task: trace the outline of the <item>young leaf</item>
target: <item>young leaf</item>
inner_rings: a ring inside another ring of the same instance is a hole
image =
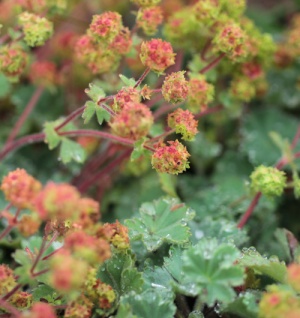
[[[243,253],[241,257],[238,262],[241,265],[254,270],[257,274],[264,275],[268,276],[277,281],[284,284],[286,280],[287,270],[286,266],[284,262],[280,262],[276,256],[272,256],[268,259],[259,254],[253,247],[249,247],[251,248],[246,248],[242,250]]]
[[[96,103],[101,99],[105,97],[105,92],[99,87],[92,83],[90,83],[89,86],[89,88],[85,90],[85,93]]]
[[[80,163],[84,162],[84,161],[86,157],[86,153],[84,149],[77,143],[69,139],[65,138],[63,138],[60,150],[60,157],[63,163],[65,164],[73,160]]]
[[[121,74],[119,76],[121,80],[125,85],[130,87],[134,87],[134,86],[136,83],[135,79],[131,78],[130,79],[125,76]]]
[[[58,145],[61,141],[62,137],[59,136],[55,130],[55,128],[58,123],[59,122],[55,121],[53,122],[47,122],[44,124],[45,142],[46,143],[48,144],[50,150],[52,150],[58,146]]]
[[[180,244],[187,243],[191,234],[190,229],[186,224],[194,217],[194,213],[188,208],[174,199],[161,199],[150,203],[144,203],[140,209],[141,218],[134,218],[126,220],[125,223],[129,230],[129,235],[131,240],[142,240],[148,251],[155,251],[165,242],[172,244]]]
[[[115,254],[100,267],[97,276],[102,281],[112,286],[119,296],[123,295],[131,291],[139,292],[142,290],[143,282],[142,276],[135,267],[134,262],[131,256],[124,253]]]
[[[33,299],[33,300],[37,302],[42,300],[40,299],[45,299],[50,303],[55,305],[59,305],[63,302],[62,301],[58,294],[56,290],[49,286],[45,284],[42,284],[33,289],[32,293]]]
[[[150,151],[144,148],[144,144],[148,139],[149,138],[144,137],[138,140],[134,143],[134,149],[131,154],[131,161],[135,161],[136,160],[142,156],[146,156],[149,155]]]
[[[147,318],[159,317],[160,318],[173,318],[176,312],[176,308],[173,303],[173,299],[163,297],[159,291],[155,290],[147,290],[140,294],[131,293],[121,298],[121,306],[128,304],[130,305],[132,313],[138,317]]]
[[[176,191],[176,184],[177,180],[176,176],[168,174],[169,173],[158,173],[159,178],[162,189],[165,192],[170,196],[175,198],[178,197]]]
[[[108,122],[110,119],[110,113],[106,110],[100,106],[98,105],[96,105],[96,109],[95,107],[97,119],[99,124],[101,125],[105,119]]]
[[[91,101],[87,101],[85,104],[84,113],[83,111],[82,117],[84,120],[84,124],[86,124],[90,121],[94,114],[96,109],[97,105],[96,103]]]
[[[217,301],[228,303],[232,301],[236,295],[232,287],[241,285],[243,282],[243,269],[233,265],[240,254],[237,248],[229,244],[219,244],[216,239],[203,239],[196,245],[191,247],[183,253],[183,265],[182,269],[184,277],[183,282],[194,283],[197,294],[201,296],[201,300],[211,306]]]

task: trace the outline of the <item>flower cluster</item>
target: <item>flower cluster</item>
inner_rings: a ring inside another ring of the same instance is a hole
[[[91,71],[96,74],[104,73],[113,70],[117,67],[122,55],[126,55],[130,50],[132,42],[129,30],[123,26],[121,16],[115,12],[106,12],[102,14],[93,16],[91,24],[86,34],[79,38],[75,46],[75,53],[78,61],[88,66]]]
[[[116,115],[110,123],[111,128],[114,134],[130,139],[137,140],[147,135],[154,121],[152,113],[146,105],[139,103],[130,103],[124,105],[123,109]]]
[[[188,93],[188,83],[185,78],[184,75],[185,71],[179,71],[181,72],[176,72],[172,73],[166,77],[162,86],[162,93],[165,100],[174,104],[184,101],[187,97]]]
[[[178,108],[178,109],[168,115],[168,126],[171,128],[175,129],[176,133],[180,133],[182,135],[182,139],[185,140],[189,141],[193,140],[198,131],[197,127],[199,122],[195,119],[193,114],[188,110],[184,110],[180,108]]]
[[[295,317],[295,318],[300,316],[300,301],[298,297],[290,290],[286,288],[281,288],[275,285],[271,285],[267,287],[267,292],[263,293],[263,296],[259,304],[259,317],[267,318],[290,317]]]
[[[114,103],[112,106],[113,110],[117,112],[123,109],[127,103],[128,104],[133,103],[133,104],[138,103],[140,103],[141,98],[138,90],[132,87],[123,87],[122,89],[118,91],[114,98]]]
[[[28,12],[24,12],[19,15],[19,22],[23,29],[24,34],[25,38],[24,38],[27,44],[32,47],[39,46],[43,45],[52,35],[53,31],[53,25],[50,21],[43,17],[39,17],[39,16]]]
[[[208,104],[208,103],[212,101],[214,96],[214,87],[206,81],[205,77],[201,75],[198,75],[198,76],[190,79],[188,85],[189,83],[188,98],[188,102],[187,106],[189,110],[190,110],[194,113],[197,113],[206,109]]]
[[[171,44],[160,39],[153,39],[149,41],[142,43],[140,56],[142,63],[153,71],[159,73],[163,73],[167,68],[175,63],[175,55],[176,55],[173,51]]]
[[[252,190],[256,192],[260,192],[264,195],[268,197],[280,196],[283,192],[286,185],[286,176],[284,172],[272,167],[268,167],[261,165],[254,170],[250,176],[251,182],[251,186]]]
[[[151,162],[153,167],[157,172],[164,173],[174,174],[176,175],[185,171],[189,167],[189,163],[188,159],[190,155],[187,150],[186,147],[177,140],[175,141],[168,141],[168,146],[164,143],[159,143],[156,147],[155,151],[152,156]]]
[[[56,66],[53,62],[47,61],[37,61],[33,63],[32,63],[30,67],[29,78],[34,85],[45,87],[53,87],[57,81],[57,73]],[[39,75],[43,75],[42,77]]]
[[[33,208],[35,198],[41,189],[42,187],[41,183],[28,174],[24,169],[17,169],[11,172],[3,178],[2,183],[0,188],[3,192],[7,201],[11,202],[15,207],[22,209]]]
[[[130,0],[134,3],[139,6],[144,7],[151,7],[156,5],[162,1],[160,0]]]
[[[163,20],[163,15],[161,7],[157,6],[153,6],[153,7],[140,8],[137,15],[136,22],[138,27],[142,28],[145,34],[150,36],[155,34],[159,25],[162,24]]]
[[[0,71],[4,73],[8,78],[10,81],[14,82],[18,81],[19,77],[24,71],[27,64],[27,59],[28,61],[27,55],[22,48],[16,45],[11,45],[13,46],[4,46],[0,48]]]

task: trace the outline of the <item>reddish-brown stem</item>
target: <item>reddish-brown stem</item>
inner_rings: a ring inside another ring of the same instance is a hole
[[[42,243],[38,253],[30,270],[30,272],[32,276],[34,275],[34,271],[45,250],[46,242],[46,237],[43,237]]]
[[[146,68],[146,69],[139,79],[138,80],[134,86],[134,88],[137,88],[142,82],[146,77],[150,71],[150,68]]]
[[[15,295],[15,291],[16,292],[23,286],[20,284],[18,284],[12,288],[5,296],[3,296],[2,300],[8,300],[14,293]]]
[[[163,139],[168,136],[174,133],[175,131],[175,129],[171,129],[165,132],[160,135],[153,138],[152,138],[148,141],[146,142],[151,143],[156,142],[158,140]]]
[[[223,53],[221,54],[213,60],[201,70],[200,71],[201,74],[203,74],[207,72],[211,69],[218,65],[221,60],[222,60],[224,56],[225,58],[225,53]]]
[[[198,119],[206,115],[218,112],[224,109],[222,105],[217,105],[219,106],[212,107],[205,110],[195,115],[195,119]]]
[[[55,254],[60,250],[63,248],[61,247],[59,248],[47,255],[40,260],[44,260],[43,261],[48,259]]]
[[[33,273],[32,276],[34,278],[44,274],[50,271],[50,269],[45,269],[39,272]]]
[[[210,61],[209,60],[206,56],[206,55],[211,47],[212,42],[211,39],[207,39],[209,40],[205,43],[203,50],[201,52],[201,59],[206,62]]]
[[[2,218],[1,212],[6,211],[12,207],[12,203],[9,203],[9,205],[8,203],[0,213],[0,218]]]
[[[300,136],[300,125],[297,130],[296,134],[292,142],[291,147],[293,149],[295,148],[299,140]]]
[[[69,122],[73,121],[73,120],[81,115],[85,108],[85,106],[83,106],[79,108],[74,111],[64,119],[65,120],[54,129],[57,131],[58,131],[68,124]]]
[[[129,156],[132,150],[131,149],[123,152],[123,153],[113,160],[104,168],[97,173],[94,174],[91,178],[87,180],[79,186],[78,185],[78,190],[82,193],[86,192],[88,188],[98,181],[100,181],[102,177],[108,173],[109,173],[117,166],[122,163],[123,160]]]
[[[20,312],[13,306],[6,301],[2,299],[0,299],[0,307],[1,307],[10,312],[11,314],[11,318],[17,318],[21,317],[21,312]]]
[[[55,232],[52,237],[51,239],[46,246],[45,245],[44,251],[48,251],[47,250],[57,238],[59,235],[59,233],[57,232]]]
[[[22,126],[36,105],[42,94],[45,88],[41,87],[37,87],[35,91],[30,99],[23,112],[17,121],[6,141],[4,148],[12,141],[13,141],[18,134]]]
[[[2,239],[10,233],[14,227],[17,222],[18,217],[21,211],[19,208],[16,212],[15,216],[13,220],[14,224],[12,224],[6,227],[4,231],[0,234],[0,240]]]
[[[243,215],[238,224],[237,227],[241,229],[242,228],[243,228],[252,214],[256,206],[257,205],[262,194],[259,192],[258,192],[253,199],[250,204],[244,215]]]

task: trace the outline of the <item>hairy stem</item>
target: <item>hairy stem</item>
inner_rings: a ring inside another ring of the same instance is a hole
[[[42,87],[38,87],[33,94],[25,108],[23,112],[17,121],[10,134],[7,139],[6,144],[5,142],[4,148],[12,141],[13,141],[18,134],[24,123],[36,105],[42,94],[44,90],[44,88]]]
[[[223,53],[218,56],[218,57],[213,60],[201,70],[200,69],[200,74],[203,74],[207,72],[219,64],[220,61],[225,57],[225,53]]]
[[[146,68],[146,69],[139,79],[138,80],[134,86],[134,88],[137,88],[142,82],[146,77],[150,71],[150,68]]]

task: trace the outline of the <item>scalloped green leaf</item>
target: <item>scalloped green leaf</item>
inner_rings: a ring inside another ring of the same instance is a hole
[[[129,230],[130,239],[134,241],[141,239],[146,247],[148,251],[156,251],[163,243],[176,244],[188,243],[191,233],[190,229],[187,225],[187,222],[194,218],[194,212],[183,204],[180,204],[178,200],[174,199],[167,199],[163,198],[151,203],[144,203],[140,209],[140,217],[126,220],[125,223]]]
[[[96,114],[97,120],[100,125],[102,124],[104,120],[108,122],[110,120],[110,116],[111,116],[109,112],[105,109],[100,106],[97,105],[95,109],[96,110]]]
[[[121,305],[125,305],[129,304],[131,308],[133,314],[140,318],[151,318],[155,317],[164,318],[173,318],[177,309],[173,303],[173,299],[169,297],[164,297],[164,294],[157,290],[147,290],[140,294],[131,293],[121,298]]]
[[[265,275],[281,283],[285,283],[286,279],[287,271],[286,265],[284,262],[280,262],[277,256],[271,256],[270,258],[264,257],[259,253],[258,253],[254,247],[246,248],[242,249],[242,254],[238,262],[242,266],[253,269],[257,274],[261,275]]]
[[[88,89],[85,89],[85,93],[96,103],[101,99],[105,97],[105,93],[102,88],[92,83],[90,83]]]
[[[73,160],[80,163],[84,162],[86,158],[86,153],[84,149],[77,143],[69,139],[63,137],[60,150],[60,157],[63,163],[65,164]]]
[[[138,159],[142,156],[146,156],[150,154],[150,151],[144,148],[144,143],[149,139],[145,137],[142,138],[138,140],[134,143],[134,148],[131,154],[131,158],[130,156],[131,161],[134,161]]]
[[[44,140],[48,145],[49,149],[52,150],[58,146],[62,139],[62,137],[58,135],[58,134],[55,129],[58,123],[57,121],[52,121],[54,122],[46,122],[44,125],[45,140]]]
[[[88,101],[85,103],[85,107],[83,112],[82,117],[84,120],[84,124],[87,124],[91,119],[94,116],[96,107],[98,105],[94,102],[92,101]]]
[[[133,87],[135,86],[136,82],[134,78],[128,78],[125,76],[121,74],[119,76],[121,80],[126,86]]]
[[[200,295],[202,301],[207,303],[210,307],[212,305],[217,301],[227,303],[232,302],[236,295],[233,287],[241,285],[244,279],[244,272],[242,268],[233,265],[238,258],[240,254],[239,250],[234,246],[230,244],[219,244],[216,239],[203,239],[197,244],[191,247],[183,253],[183,265],[182,269],[184,277],[182,282],[192,283],[197,294]]]
[[[97,274],[97,278],[99,278],[105,283],[111,285],[118,294],[119,297],[132,291],[140,292],[144,283],[142,278],[142,274],[138,271],[134,264],[134,261],[130,255],[125,253],[116,253],[100,267]]]

